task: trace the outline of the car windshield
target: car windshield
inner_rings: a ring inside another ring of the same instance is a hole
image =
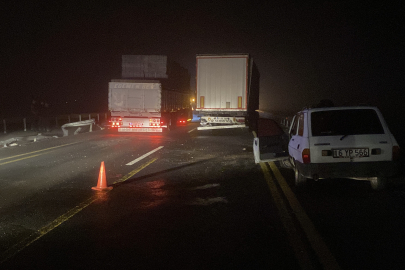
[[[344,109],[346,110],[341,110],[319,111],[311,113],[311,124],[312,136],[325,136],[348,135],[377,134],[385,134],[376,111],[372,109]]]

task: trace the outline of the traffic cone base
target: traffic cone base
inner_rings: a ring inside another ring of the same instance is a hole
[[[110,190],[114,188],[112,186],[108,187],[107,184],[106,176],[105,171],[104,161],[101,162],[100,170],[99,174],[98,183],[96,187],[92,187],[93,190],[102,191]]]
[[[106,187],[102,188],[98,187],[92,187],[93,190],[102,191],[110,190],[114,188],[111,186],[110,187]]]

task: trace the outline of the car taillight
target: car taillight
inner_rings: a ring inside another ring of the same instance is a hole
[[[305,164],[310,163],[310,150],[308,148],[304,148],[306,149],[303,149],[302,155],[303,163]]]
[[[400,156],[400,148],[397,144],[396,146],[393,146],[392,149],[392,159],[394,160],[398,160]]]

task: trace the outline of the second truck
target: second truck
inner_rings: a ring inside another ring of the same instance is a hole
[[[212,129],[217,129],[238,128],[247,127],[254,123],[254,119],[256,111],[259,107],[259,80],[260,76],[256,66],[252,58],[247,54],[238,54],[206,55],[196,55],[196,112],[200,117],[200,126],[197,130]]]
[[[116,79],[109,81],[108,102],[109,110],[111,114],[111,127],[116,129],[120,132],[161,132],[165,130],[169,130],[173,127],[179,125],[184,125],[191,116],[190,93],[189,87],[190,77],[187,70],[183,68],[175,62],[168,61],[166,56],[156,55],[124,55],[122,58],[122,79]]]

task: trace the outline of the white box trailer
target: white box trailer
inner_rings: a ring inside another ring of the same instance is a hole
[[[124,80],[120,79],[109,82],[108,102],[109,110],[111,113],[111,127],[116,129],[120,132],[162,132],[165,128],[170,129],[179,118],[181,114],[186,118],[190,105],[190,98],[189,94],[175,91],[162,89],[162,83],[158,80]]]
[[[199,130],[206,129],[217,129],[246,127],[246,118],[249,112],[258,109],[258,95],[259,91],[258,86],[258,73],[251,57],[247,54],[234,54],[230,55],[197,55],[196,60],[196,111],[201,117]]]

